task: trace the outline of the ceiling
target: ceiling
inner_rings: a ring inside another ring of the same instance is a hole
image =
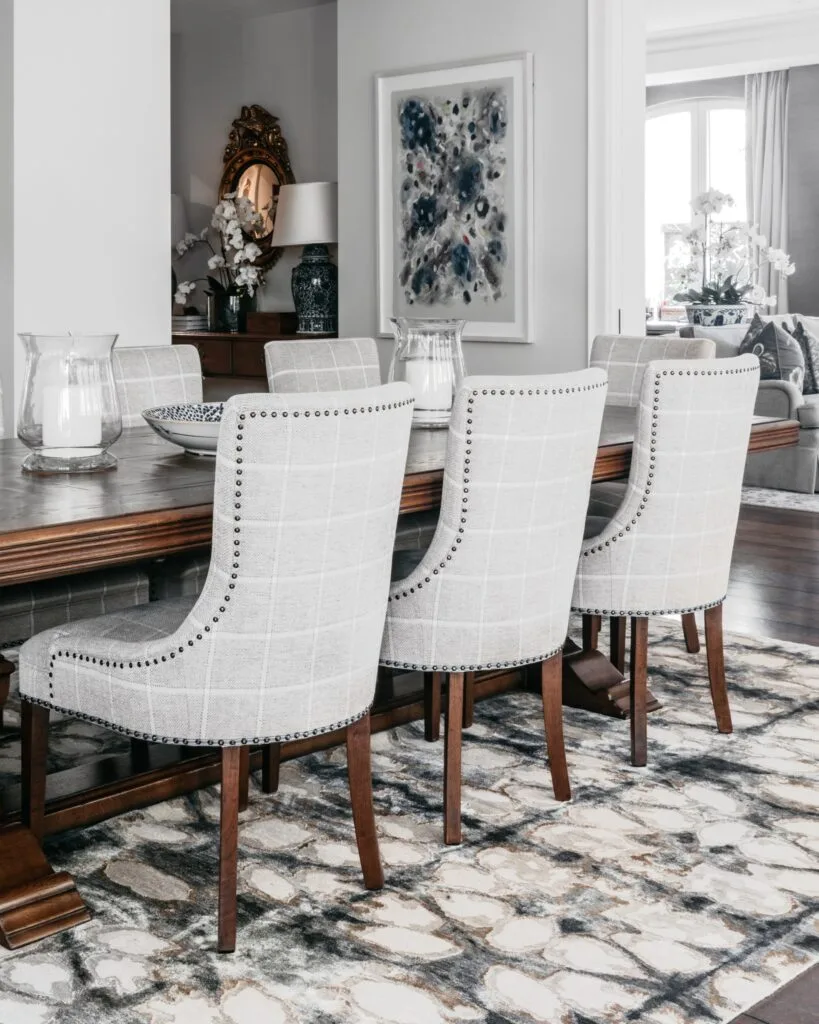
[[[240,20],[316,6],[335,1],[333,0],[171,0],[172,31],[177,32],[190,32],[224,19]]]
[[[660,32],[695,28],[701,25],[717,24],[738,21],[746,22],[753,19],[813,11],[819,11],[819,0],[681,0],[647,0],[647,30],[650,35]]]

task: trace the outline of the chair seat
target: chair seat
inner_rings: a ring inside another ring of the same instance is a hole
[[[0,589],[0,645],[12,645],[28,639],[38,633],[66,623],[136,607],[149,601],[149,582],[147,574],[140,569],[128,569],[88,573],[40,583],[18,585]]]
[[[439,514],[437,510],[399,516],[394,547],[395,552],[413,551],[419,549],[423,552],[429,547],[435,534],[438,522]]]
[[[605,529],[611,521],[609,517],[590,515],[587,516],[584,531],[584,540],[599,536]]]
[[[39,633],[23,645],[20,651],[20,689],[23,696],[50,704],[58,709],[90,718],[115,729],[118,725],[111,721],[112,701],[123,700],[125,696],[101,681],[98,690],[90,682],[82,687],[63,687],[58,694],[51,695],[50,668],[52,653],[62,642],[74,646],[88,640],[104,644],[108,658],[128,658],[127,644],[143,644],[167,637],[177,630],[195,603],[195,597],[190,596],[167,601],[145,603],[141,606],[61,625]]]
[[[591,488],[588,515],[592,517],[602,517],[608,520],[612,519],[625,498],[627,487],[627,481],[611,481],[602,483],[593,484]]]

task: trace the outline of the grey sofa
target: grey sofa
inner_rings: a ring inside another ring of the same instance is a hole
[[[817,491],[819,459],[819,395],[804,395],[793,383],[782,381],[761,381],[755,407],[755,414],[798,420],[800,427],[799,443],[796,447],[770,452],[752,454],[748,458],[744,480],[745,485],[810,493]],[[747,331],[747,324],[734,327],[683,327],[680,332],[681,336],[691,338],[710,338],[716,343],[716,358],[736,356]],[[780,323],[784,321],[792,329],[799,319],[811,333],[819,338],[819,318],[803,316],[799,314],[782,314],[762,318]]]

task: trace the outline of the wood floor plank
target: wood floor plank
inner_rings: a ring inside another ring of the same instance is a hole
[[[754,1024],[816,1024],[819,1019],[819,966],[817,964],[749,1010],[745,1017],[738,1018],[731,1024],[747,1024],[748,1019]]]

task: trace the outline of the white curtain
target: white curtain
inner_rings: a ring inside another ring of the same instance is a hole
[[[771,246],[788,251],[788,169],[787,136],[789,71],[775,71],[746,76],[747,173],[748,209],[749,222],[758,226],[759,232],[766,237]],[[770,295],[778,295],[777,312],[788,312],[787,279],[781,277],[767,264],[761,268],[759,282]]]

